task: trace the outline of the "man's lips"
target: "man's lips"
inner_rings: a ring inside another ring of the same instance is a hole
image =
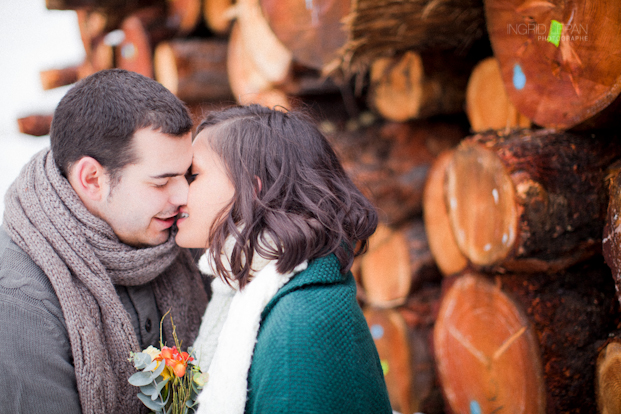
[[[172,226],[174,223],[177,216],[177,214],[174,215],[169,217],[160,218],[158,217],[153,218],[157,221],[157,222],[162,224],[165,227],[163,228],[168,228]]]

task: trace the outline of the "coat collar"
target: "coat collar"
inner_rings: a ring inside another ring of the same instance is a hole
[[[288,283],[284,285],[266,306],[262,313],[262,320],[268,314],[280,298],[291,292],[310,285],[325,285],[343,283],[347,277],[340,272],[340,263],[335,254],[330,255],[315,259],[309,263],[307,268],[303,271],[295,275]]]

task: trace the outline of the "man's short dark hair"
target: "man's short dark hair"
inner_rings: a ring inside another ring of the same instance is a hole
[[[62,98],[55,111],[50,132],[51,146],[56,164],[66,177],[72,165],[84,156],[89,156],[97,160],[107,171],[113,179],[124,166],[138,160],[132,145],[132,137],[137,130],[148,127],[178,138],[191,131],[193,124],[185,104],[158,82],[136,73],[118,69],[111,69],[98,72],[80,81]]]

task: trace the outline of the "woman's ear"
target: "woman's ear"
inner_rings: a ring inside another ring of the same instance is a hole
[[[98,161],[91,157],[85,156],[71,166],[68,179],[70,183],[84,204],[89,207],[90,202],[97,202],[102,200],[107,192],[108,182],[108,178],[104,168]]]
[[[261,179],[257,176],[254,177],[255,181],[254,185],[255,195],[258,197],[262,189],[262,184]]]

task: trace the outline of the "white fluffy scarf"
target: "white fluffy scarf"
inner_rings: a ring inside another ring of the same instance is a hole
[[[253,277],[243,290],[239,290],[236,284],[231,288],[218,277],[212,283],[214,295],[230,290],[235,292],[231,301],[229,311],[218,338],[216,349],[208,369],[209,379],[203,391],[198,398],[199,407],[196,414],[244,414],[247,394],[247,378],[260,325],[262,311],[282,286],[286,284],[294,274],[302,271],[308,266],[306,261],[297,266],[291,273],[281,274],[276,271],[276,260],[266,260],[255,253],[252,263]],[[208,274],[215,274],[213,264],[206,253],[199,261],[200,270]],[[212,299],[207,309],[205,316],[215,311],[212,306],[223,302]],[[230,250],[230,246],[225,246],[225,252]],[[211,332],[212,336],[218,332]],[[228,263],[227,259],[222,263]]]

